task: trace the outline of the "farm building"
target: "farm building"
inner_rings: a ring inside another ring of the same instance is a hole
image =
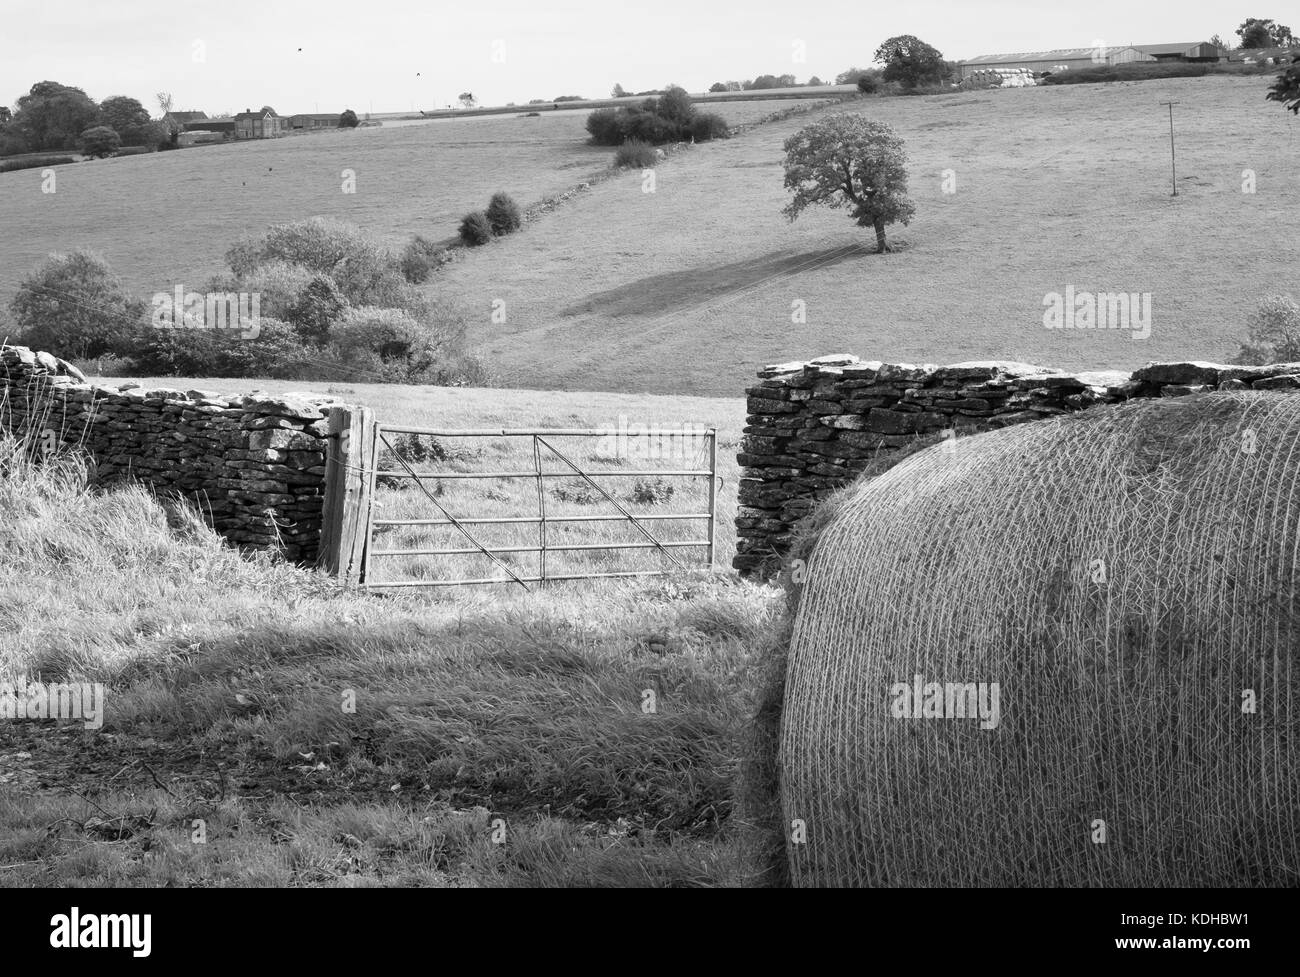
[[[1056,72],[1127,63],[1161,61],[1216,61],[1219,57],[1218,49],[1208,43],[1184,43],[1115,47],[1096,46],[1092,47],[981,56],[960,63],[962,81],[981,69],[1027,69],[1036,75],[1045,72]]]
[[[213,118],[205,118],[188,122],[183,124],[183,130],[188,133],[198,132],[211,133],[218,133],[229,138],[235,138],[235,120],[230,117],[215,117]]]
[[[977,70],[993,68],[1009,69],[1024,68],[1036,74],[1094,67],[1098,66],[1154,60],[1135,48],[1118,48],[1088,47],[1080,48],[981,56],[961,62],[961,76],[963,80]]]
[[[199,111],[170,111],[163,116],[163,121],[171,128],[175,130],[185,130],[189,124],[207,119],[206,113]]]
[[[1178,43],[1149,45],[1134,45],[1136,49],[1161,62],[1218,62],[1224,54],[1215,45],[1207,42]]]
[[[340,113],[313,113],[311,114],[296,114],[288,118],[288,129],[293,130],[333,129],[339,127]]]
[[[211,143],[218,143],[230,138],[229,134],[199,129],[185,131],[177,133],[177,146],[186,147]]]

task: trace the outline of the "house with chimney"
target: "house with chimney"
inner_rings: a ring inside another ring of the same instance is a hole
[[[269,108],[256,111],[247,109],[233,117],[234,125],[234,138],[238,140],[272,138],[283,136],[288,127],[288,120],[279,116]]]

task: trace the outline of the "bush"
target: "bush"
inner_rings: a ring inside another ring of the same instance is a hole
[[[309,341],[320,342],[326,337],[332,324],[343,316],[348,308],[347,301],[332,278],[316,272],[298,295],[295,302],[285,313],[285,321],[292,325],[301,337]]]
[[[493,234],[497,236],[504,236],[518,231],[522,224],[522,215],[519,207],[509,195],[503,192],[497,192],[492,197],[485,214]]]
[[[277,319],[285,319],[317,272],[302,265],[290,263],[278,258],[266,262],[237,277],[228,276],[215,278],[208,283],[208,291],[218,292],[233,291],[246,291],[259,294],[260,314]]]
[[[104,158],[112,155],[121,148],[121,137],[112,129],[106,126],[94,126],[82,132],[79,138],[79,148],[82,155],[94,158]]]
[[[415,283],[447,254],[446,249],[418,236],[408,243],[400,262],[361,230],[344,222],[315,218],[309,221],[273,226],[262,238],[245,240],[227,251],[232,274],[210,281],[208,291],[252,291],[259,295],[262,329],[256,340],[233,341],[230,334],[215,335],[205,330],[156,330],[142,341],[142,367],[158,373],[202,373],[219,376],[268,376],[290,379],[470,384],[487,382],[483,367],[466,353],[466,321],[433,301]],[[479,215],[490,238],[486,215]]]
[[[678,124],[649,111],[633,109],[628,109],[620,123],[625,141],[637,140],[655,145],[681,141],[689,136]]]
[[[96,357],[119,351],[145,325],[147,305],[142,301],[129,295],[106,261],[94,252],[79,250],[66,255],[53,255],[21,283],[9,306],[18,329],[17,341],[36,349],[45,350],[65,359]]]
[[[393,382],[422,382],[443,383],[482,378],[481,367],[465,354],[466,326],[464,318],[445,307],[433,306],[418,316],[399,309],[366,308],[354,309],[331,330],[330,341],[339,362],[357,372],[373,374]]]
[[[657,477],[652,479],[639,479],[634,483],[629,498],[634,503],[647,506],[663,504],[670,500],[674,493],[674,486],[665,479]]]
[[[357,114],[352,109],[347,109],[341,113],[338,125],[339,128],[356,128],[359,124],[359,120]]]
[[[384,304],[394,292],[404,286],[395,257],[366,232],[354,225],[330,218],[315,217],[308,220],[271,226],[260,239],[247,239],[231,248],[225,257],[235,276],[244,279],[260,266],[277,260],[329,276],[334,280],[348,303],[355,306]]]
[[[624,141],[620,122],[621,110],[612,108],[602,108],[594,111],[589,115],[585,125],[593,144],[605,146],[618,146]]]
[[[458,230],[459,238],[465,245],[473,247],[484,245],[491,241],[493,234],[492,226],[485,212],[472,212],[463,217]]]
[[[639,140],[630,140],[617,149],[615,159],[615,166],[622,168],[628,167],[645,169],[655,166],[659,159],[658,151],[652,146]]]
[[[724,118],[714,113],[700,113],[691,121],[690,130],[692,138],[697,142],[709,141],[715,139],[724,139],[730,137],[730,129]]]
[[[653,111],[656,114],[681,130],[689,127],[695,115],[696,110],[687,92],[679,86],[671,86],[659,97]]]
[[[856,84],[859,92],[865,94],[873,94],[877,92],[879,88],[879,83],[876,78],[868,74],[864,73],[857,78]]]
[[[231,378],[264,377],[279,379],[306,379],[313,373],[311,355],[292,325],[262,314],[258,320],[259,330],[257,338],[243,338],[237,333],[223,333],[206,329],[152,328],[139,342],[130,357],[135,372],[156,375],[203,376]]]
[[[716,115],[700,116],[686,92],[673,85],[658,98],[648,98],[638,105],[599,109],[591,113],[587,120],[587,128],[593,145],[619,146],[630,140],[656,145],[687,140],[693,137],[698,141],[702,138],[722,138],[724,132],[729,131],[725,121]]]
[[[215,280],[209,284],[209,291],[246,291],[259,295],[259,307],[261,315],[290,323],[304,341],[319,343],[324,340],[331,324],[341,318],[349,304],[336,282],[329,276],[301,265],[290,264],[277,259],[259,267],[244,277],[231,281]]]
[[[410,284],[419,285],[426,282],[431,273],[445,261],[446,249],[432,242],[420,235],[415,235],[403,250],[399,262],[399,267],[405,280]]]
[[[1300,306],[1290,296],[1277,295],[1264,298],[1247,320],[1248,338],[1232,362],[1243,365],[1264,365],[1273,363],[1300,361]]]

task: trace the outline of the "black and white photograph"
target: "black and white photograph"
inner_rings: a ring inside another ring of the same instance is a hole
[[[1263,945],[1267,891],[1300,886],[1300,47],[1286,4],[922,0],[897,5],[489,0],[476,4],[264,0],[4,0],[0,39],[0,898],[31,911],[0,931],[32,952],[162,963],[206,931],[168,911],[270,913],[320,905],[339,921],[382,905],[493,908],[484,897],[445,890],[854,889],[936,919],[963,900],[1052,941],[1057,955],[1247,961]],[[907,917],[898,938],[924,940],[923,919]]]

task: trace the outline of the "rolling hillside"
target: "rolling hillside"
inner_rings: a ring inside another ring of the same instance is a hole
[[[526,119],[523,107],[512,115],[422,122],[237,143],[58,166],[56,192],[43,194],[41,169],[0,173],[0,309],[7,305],[19,281],[51,253],[87,247],[104,255],[130,288],[147,296],[180,283],[197,288],[225,267],[223,255],[242,234],[258,234],[271,224],[321,215],[351,221],[398,248],[415,232],[436,240],[453,236],[464,213],[484,207],[494,191],[506,190],[525,206],[567,189],[609,166],[613,150],[586,145],[585,112],[561,110]],[[719,111],[733,124],[752,122],[793,103],[769,99],[724,104]],[[356,193],[343,193],[343,170],[355,172]]]
[[[528,232],[475,253],[447,269],[431,287],[464,301],[482,323],[481,350],[508,386],[736,395],[762,363],[842,351],[893,361],[944,362],[980,358],[1018,359],[1062,367],[1134,367],[1158,359],[1223,358],[1235,352],[1248,312],[1261,296],[1290,288],[1298,254],[1291,222],[1300,194],[1292,175],[1300,124],[1265,100],[1262,79],[1203,78],[872,100],[854,108],[891,125],[907,140],[917,218],[890,234],[899,251],[882,257],[841,211],[810,212],[792,226],[783,219],[782,141],[816,115],[770,124],[728,142],[699,146],[658,168],[655,193],[644,193],[639,171],[599,185]],[[1151,293],[1153,310],[1151,338],[1141,342],[1118,331],[1049,331],[1043,327],[1044,296],[1071,286],[1080,291]],[[1178,99],[1179,197],[1170,197],[1168,117],[1160,101]],[[494,326],[488,312],[494,300],[504,299],[508,322]],[[795,301],[807,303],[807,324],[790,321]],[[1257,193],[1242,193],[1245,169],[1256,174]],[[941,192],[945,169],[955,174],[957,193]]]

